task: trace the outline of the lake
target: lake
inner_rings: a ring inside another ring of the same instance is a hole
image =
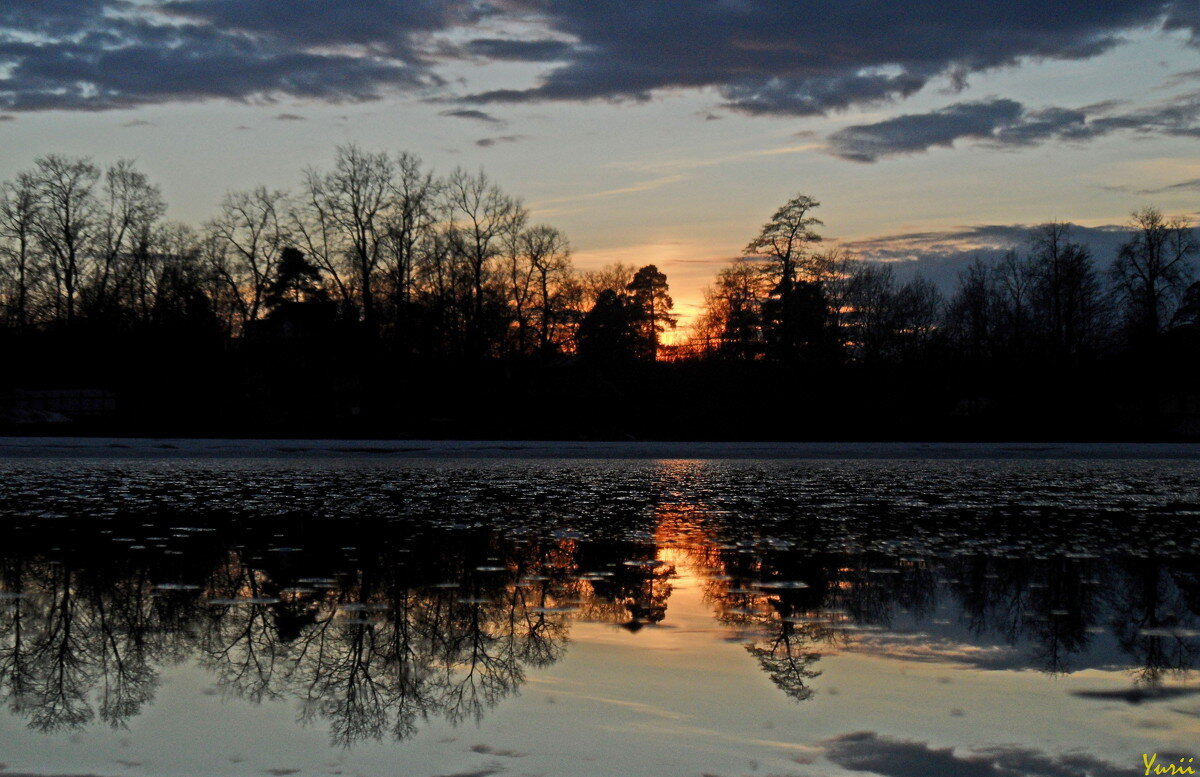
[[[828,776],[833,775],[1101,776],[1143,774],[1145,753],[1161,765],[1200,755],[1200,467],[1188,446],[1056,446],[541,444],[5,440],[0,449],[0,775],[403,775],[407,777],[558,775]]]

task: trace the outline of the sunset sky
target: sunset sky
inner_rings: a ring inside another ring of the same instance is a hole
[[[774,208],[799,191],[819,198],[826,233],[875,258],[918,258],[930,276],[951,277],[964,254],[1020,239],[1026,225],[1057,218],[1092,227],[1123,224],[1132,208],[1153,203],[1172,213],[1200,213],[1200,4],[1193,0],[951,2],[875,0],[767,1],[763,0],[437,0],[22,0],[0,4],[0,177],[8,178],[48,151],[90,156],[104,162],[130,156],[161,185],[175,219],[198,223],[209,216],[226,189],[295,187],[305,165],[327,165],[339,143],[415,152],[438,171],[482,167],[543,220],[567,232],[583,269],[614,261],[658,264],[668,275],[682,313],[690,314],[716,270],[743,247]],[[1105,264],[1117,239],[1108,231],[1084,232]]]

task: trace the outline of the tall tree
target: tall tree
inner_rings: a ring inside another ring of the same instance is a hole
[[[56,291],[54,303],[57,318],[64,320],[69,325],[74,322],[79,294],[95,239],[99,212],[95,189],[101,175],[98,167],[88,158],[70,158],[52,154],[36,160],[34,173],[39,197],[38,218],[36,228],[39,241],[49,255]]]
[[[821,204],[812,197],[800,194],[794,197],[777,210],[756,236],[745,248],[746,254],[764,257],[775,264],[775,273],[781,288],[790,288],[805,271],[811,269],[813,255],[808,250],[813,243],[820,242],[822,238],[814,229],[824,223],[809,214]]]
[[[473,175],[459,168],[450,176],[445,189],[449,222],[448,232],[454,252],[466,263],[471,298],[467,324],[469,348],[480,355],[487,349],[484,340],[485,289],[491,264],[500,253],[507,235],[519,232],[528,216],[518,200],[507,195],[482,172]]]
[[[93,280],[91,291],[91,308],[104,315],[115,305],[112,298],[131,277],[136,261],[146,253],[157,222],[165,215],[166,207],[159,188],[151,183],[146,175],[136,169],[131,160],[121,160],[105,170],[96,249],[96,276]]]
[[[1052,359],[1074,359],[1095,348],[1101,313],[1101,288],[1087,247],[1071,240],[1070,225],[1062,222],[1050,222],[1038,228],[1033,234],[1031,264],[1034,312]]]
[[[580,356],[592,362],[604,364],[617,364],[634,360],[639,356],[644,344],[639,328],[638,313],[633,310],[625,296],[609,288],[601,293],[595,304],[581,322],[577,332],[578,348]]]
[[[316,245],[310,245],[310,250],[320,247],[326,265],[332,267],[342,258],[347,264],[348,273],[356,290],[366,330],[373,335],[378,331],[375,284],[394,225],[390,223],[396,201],[397,164],[387,152],[368,153],[355,145],[338,147],[333,170],[326,174],[311,168],[305,175],[305,199],[322,241]]]
[[[956,291],[947,306],[946,316],[949,332],[959,350],[970,363],[977,365],[984,363],[991,354],[995,325],[994,282],[990,267],[977,257],[959,274]]]
[[[437,218],[437,204],[440,184],[431,173],[423,169],[420,159],[411,154],[402,153],[397,156],[393,206],[387,220],[387,260],[394,319],[398,340],[406,344],[410,337],[411,311],[418,267],[423,259],[434,247]]]
[[[719,271],[715,285],[706,292],[704,312],[699,323],[704,329],[706,342],[702,344],[702,351],[733,359],[753,359],[763,354],[763,325],[762,304],[770,292],[770,281],[756,263],[738,262]]]
[[[654,265],[648,265],[639,269],[626,287],[629,297],[629,302],[635,312],[635,316],[640,330],[645,358],[657,362],[660,336],[668,327],[673,329],[677,323],[677,319],[671,312],[674,304],[669,292],[667,277]]]
[[[814,228],[824,224],[810,213],[821,204],[812,197],[801,194],[794,197],[777,210],[745,249],[746,254],[764,257],[770,264],[776,284],[766,309],[770,340],[779,354],[785,358],[797,355],[805,343],[813,341],[822,327],[825,321],[815,321],[816,304],[823,301],[823,291],[819,288],[798,288],[798,283],[819,284],[820,280],[813,272],[813,256],[808,247],[822,239]]]
[[[1111,272],[1119,294],[1125,306],[1127,323],[1136,341],[1153,340],[1170,321],[1176,305],[1194,277],[1194,260],[1200,250],[1192,224],[1184,217],[1166,217],[1156,208],[1149,207],[1133,212],[1130,239],[1121,246]]]
[[[557,330],[565,323],[568,294],[566,283],[571,275],[570,248],[565,235],[556,228],[545,225],[537,225],[522,232],[521,240],[523,251],[527,254],[535,276],[538,337],[538,350],[543,355],[548,355],[559,342]]]
[[[282,213],[286,196],[284,192],[258,187],[253,190],[227,193],[221,202],[219,214],[206,225],[211,237],[208,256],[214,271],[228,287],[229,297],[239,313],[239,330],[262,315],[267,286],[276,273],[276,266],[287,236]]]
[[[31,173],[20,173],[14,181],[4,183],[0,188],[0,268],[0,280],[5,284],[0,290],[4,304],[4,318],[23,331],[32,321],[32,298],[40,271],[36,241],[39,207],[37,181]]]

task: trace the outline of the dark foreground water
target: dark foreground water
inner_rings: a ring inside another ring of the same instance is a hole
[[[1036,459],[655,460],[388,458],[364,455],[334,460],[217,458],[0,458],[0,775],[663,775],[1103,776],[1144,774],[1144,753],[1164,764],[1200,755],[1200,467],[1192,460]]]

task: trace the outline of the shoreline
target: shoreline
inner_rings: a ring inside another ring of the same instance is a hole
[[[883,459],[1010,460],[1108,460],[1129,459],[1178,460],[1200,459],[1200,446],[1194,443],[982,442],[730,442],[615,441],[431,440],[381,440],[174,438],[0,437],[0,459],[412,459],[566,459],[861,460]]]

